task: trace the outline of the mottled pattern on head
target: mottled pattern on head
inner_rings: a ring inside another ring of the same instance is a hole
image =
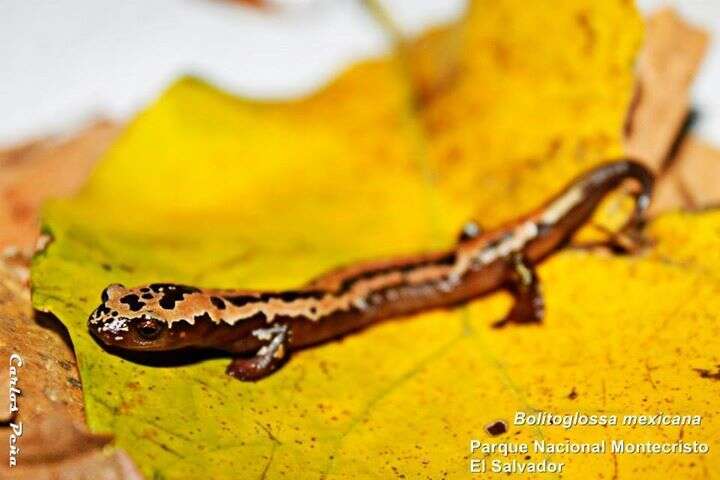
[[[202,296],[199,289],[182,285],[158,283],[134,288],[127,288],[119,284],[113,284],[107,287],[101,294],[102,303],[89,318],[90,325],[101,325],[103,330],[116,330],[121,331],[126,328],[129,321],[144,318],[152,318],[170,326],[173,322],[181,319],[185,314],[189,314],[198,307],[197,302]]]

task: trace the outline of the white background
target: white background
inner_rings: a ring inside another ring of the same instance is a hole
[[[39,135],[67,131],[96,116],[126,118],[161,92],[170,81],[185,73],[197,74],[235,93],[264,98],[290,97],[313,91],[353,60],[380,54],[388,48],[384,35],[372,18],[359,6],[359,0],[275,0],[281,7],[271,14],[211,0],[0,0],[0,145],[15,143]],[[693,91],[693,100],[701,115],[695,130],[720,146],[720,13],[720,0],[685,0],[674,5],[691,21],[711,30],[716,37]],[[432,24],[442,23],[460,16],[466,3],[461,0],[384,0],[384,4],[407,32],[415,33]],[[646,12],[669,2],[638,0],[640,8]]]

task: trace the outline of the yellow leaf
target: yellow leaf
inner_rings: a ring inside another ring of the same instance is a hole
[[[440,189],[463,209],[490,224],[513,217],[518,211],[534,207],[551,191],[560,188],[568,179],[604,158],[621,155],[622,127],[633,84],[631,66],[640,41],[641,21],[630,2],[589,2],[572,0],[553,2],[552,8],[519,0],[473,1],[467,16],[456,33],[449,29],[432,34],[447,50],[459,49],[457,66],[450,67],[438,61],[422,69],[423,83],[440,82],[438,93],[429,100],[421,114],[430,139],[427,143],[430,163]],[[420,50],[412,56],[436,58],[441,57],[421,40],[413,47]]]

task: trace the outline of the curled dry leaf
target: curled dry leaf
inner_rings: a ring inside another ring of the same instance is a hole
[[[626,125],[626,153],[644,161],[656,171],[661,171],[673,145],[676,141],[689,112],[689,89],[703,59],[709,38],[706,32],[683,21],[675,11],[666,8],[648,17],[646,41],[638,59],[637,82],[633,107]]]
[[[708,33],[687,23],[673,11],[665,9],[653,14],[648,20],[645,44],[639,56],[636,91],[626,124],[626,148],[629,154],[641,158],[656,169],[660,176],[651,212],[653,216],[664,211],[681,208],[694,209],[716,206],[720,201],[720,151],[689,133],[683,128],[690,112],[689,89],[702,61],[708,42]]]

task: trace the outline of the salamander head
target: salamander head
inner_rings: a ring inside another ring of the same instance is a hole
[[[186,295],[196,292],[195,288],[171,284],[156,284],[135,288],[127,288],[119,284],[111,284],[101,294],[102,303],[93,311],[88,320],[88,328],[97,339],[109,346],[135,350],[168,350],[188,346],[186,327],[191,325],[172,325],[167,322],[168,315]]]

